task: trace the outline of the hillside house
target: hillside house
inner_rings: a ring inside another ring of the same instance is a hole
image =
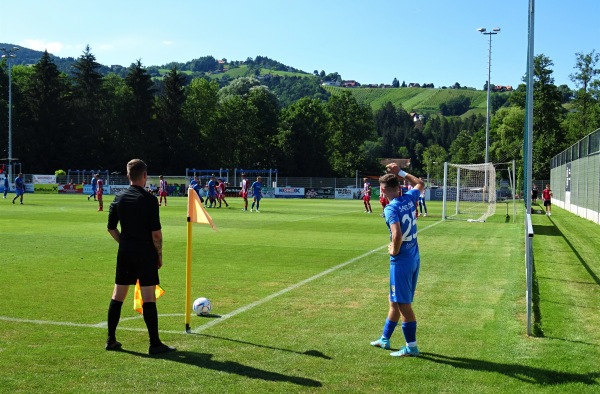
[[[410,87],[415,88],[419,88],[421,87],[419,83],[409,83],[408,85],[409,89]]]
[[[359,87],[360,85],[361,84],[353,80],[348,80],[346,81],[342,81],[342,87],[351,87],[351,88],[355,87]]]

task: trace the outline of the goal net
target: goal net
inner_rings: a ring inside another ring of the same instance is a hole
[[[483,222],[495,213],[496,205],[496,171],[493,163],[473,164],[459,164],[445,163],[444,170],[443,203],[442,216],[444,220],[451,219]]]

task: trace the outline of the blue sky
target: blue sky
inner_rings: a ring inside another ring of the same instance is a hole
[[[207,55],[230,60],[243,60],[261,55],[308,72],[315,70],[340,73],[343,78],[356,80],[361,83],[391,83],[395,77],[401,82],[433,83],[438,87],[456,83],[482,89],[487,78],[488,64],[488,36],[481,35],[475,29],[501,27],[501,32],[492,38],[491,83],[498,85],[519,85],[526,69],[528,0],[420,0],[237,0],[221,1],[191,0],[151,1],[25,0],[0,0],[0,42],[21,45],[33,49],[44,50],[61,57],[79,57],[87,43],[100,63],[128,66],[140,58],[144,66],[165,64],[172,61],[184,62]],[[574,87],[568,76],[574,72],[575,53],[599,52],[600,32],[600,0],[536,0],[535,54],[544,54],[553,61],[555,83]]]

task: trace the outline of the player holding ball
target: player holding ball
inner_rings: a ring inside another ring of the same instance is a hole
[[[425,187],[424,182],[418,178],[403,171],[394,162],[386,167],[388,172],[379,179],[386,198],[390,202],[384,209],[385,219],[390,235],[390,243],[388,247],[390,262],[389,309],[382,335],[378,340],[371,342],[371,345],[385,349],[390,349],[390,339],[400,319],[406,345],[389,355],[396,357],[419,356],[416,337],[417,321],[412,307],[420,266],[420,257],[417,236],[416,206],[420,193]],[[400,193],[400,177],[412,184],[413,188],[404,194]]]

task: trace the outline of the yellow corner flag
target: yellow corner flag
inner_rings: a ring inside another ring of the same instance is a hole
[[[141,293],[141,288],[138,280],[136,283],[135,287],[134,298],[134,310],[141,314],[143,313],[143,301]],[[161,297],[164,293],[165,291],[158,285],[156,285],[155,291],[155,295],[157,299]]]
[[[186,258],[186,294],[185,317],[186,332],[191,333],[190,327],[191,302],[192,253],[192,223],[209,224],[213,230],[217,231],[217,229],[209,215],[204,208],[196,191],[192,188],[188,188],[187,227]]]
[[[208,224],[217,232],[217,229],[212,220],[212,219],[206,211],[201,203],[197,193],[194,189],[190,188],[188,190],[188,213],[187,211],[188,222],[198,223],[203,224]]]

